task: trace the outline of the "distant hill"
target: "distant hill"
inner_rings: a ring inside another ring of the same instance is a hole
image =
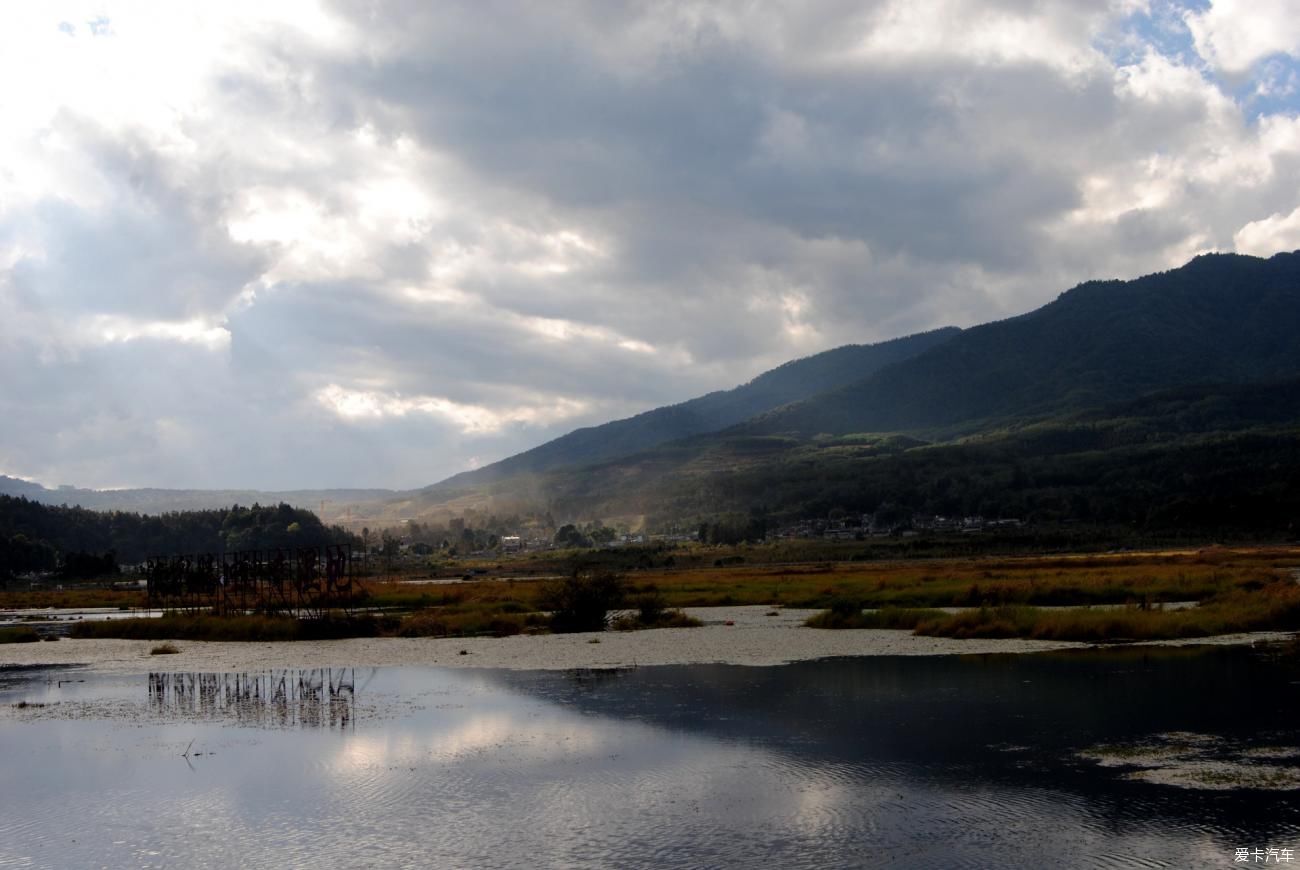
[[[960,334],[960,329],[949,327],[871,345],[847,345],[781,365],[734,389],[715,392],[675,405],[654,409],[636,416],[578,430],[524,452],[476,470],[459,474],[436,485],[435,489],[456,489],[488,483],[517,475],[537,473],[568,466],[598,462],[627,455],[685,437],[721,430],[783,405],[855,382],[885,367],[910,358],[942,344]]]
[[[7,495],[15,497],[23,497],[35,501],[42,502],[44,496],[52,492],[38,483],[17,478],[0,475],[0,495]]]
[[[350,489],[275,491],[241,490],[193,490],[144,488],[138,489],[104,490],[85,489],[66,486],[50,489],[31,481],[0,475],[0,495],[23,497],[42,504],[75,506],[102,511],[128,511],[146,514],[157,514],[180,511],[214,510],[237,505],[274,505],[285,503],[295,507],[319,511],[322,501],[338,505],[364,504],[388,499],[396,493],[391,489]]]
[[[1063,294],[1056,301],[1023,316],[968,329],[944,343],[841,388],[760,416],[740,428],[749,434],[797,434],[901,431],[950,433],[976,430],[1000,421],[1091,408],[1181,384],[1280,380],[1300,373],[1300,252],[1265,259],[1236,255],[1202,255],[1181,268],[1129,281],[1087,282]]]

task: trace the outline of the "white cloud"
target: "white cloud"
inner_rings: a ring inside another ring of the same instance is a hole
[[[983,65],[1038,63],[1072,75],[1094,69],[1103,61],[1090,40],[1120,4],[1059,4],[1049,12],[1037,7],[958,0],[891,0],[871,18],[852,56],[873,64],[915,59],[966,60]]]
[[[105,315],[95,315],[86,318],[75,324],[72,333],[79,342],[89,345],[108,344],[133,341],[146,338],[193,344],[213,350],[226,349],[230,342],[230,334],[224,326],[211,324],[200,319],[181,321],[141,321],[119,316]]]
[[[1185,20],[1193,35],[1198,52],[1210,63],[1227,73],[1238,75],[1244,73],[1261,60],[1275,54],[1300,55],[1300,17],[1292,0],[1214,0],[1206,10],[1187,13]]]
[[[405,417],[409,415],[428,415],[445,419],[459,428],[461,432],[471,434],[495,433],[510,425],[545,426],[568,420],[588,410],[589,402],[558,396],[546,397],[546,401],[503,408],[490,408],[480,405],[460,403],[436,396],[410,396],[374,390],[348,390],[334,383],[317,391],[316,397],[320,404],[346,420],[381,420],[386,417]]]
[[[1291,251],[1300,249],[1300,206],[1288,214],[1275,214],[1264,219],[1250,222],[1241,228],[1234,236],[1234,247],[1237,252],[1259,256],[1269,256],[1280,251]]]

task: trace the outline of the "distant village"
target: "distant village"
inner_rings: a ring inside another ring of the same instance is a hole
[[[445,527],[431,527],[412,520],[403,520],[400,528],[384,531],[378,541],[366,540],[364,548],[373,555],[404,555],[429,556],[440,552],[464,556],[485,556],[580,548],[604,549],[644,545],[802,539],[809,540],[849,541],[893,537],[911,537],[927,534],[969,535],[1023,528],[1026,522],[1018,518],[988,518],[980,515],[958,516],[915,514],[908,517],[884,517],[879,513],[845,514],[838,516],[831,518],[808,518],[772,528],[760,521],[747,523],[740,535],[719,536],[719,524],[703,523],[689,530],[678,528],[659,533],[633,532],[605,526],[598,521],[583,525],[566,523],[551,534],[550,527],[537,523],[500,523],[493,518],[484,528],[475,528],[462,518],[451,519]]]
[[[688,543],[699,539],[697,530],[673,530],[658,533],[632,532],[624,528],[609,527],[598,521],[581,524],[562,524],[557,529],[549,517],[524,520],[516,517],[499,520],[495,517],[450,518],[445,525],[426,524],[413,519],[403,519],[399,528],[385,530],[376,536],[367,529],[362,531],[363,551],[376,556],[429,556],[437,554],[474,557],[585,548],[612,548],[640,545]]]
[[[835,520],[809,519],[781,527],[768,536],[787,539],[862,540],[869,537],[916,536],[924,533],[945,534],[975,534],[989,531],[1019,528],[1025,524],[1018,518],[991,519],[976,515],[959,517],[915,514],[909,520],[882,522],[874,512]]]

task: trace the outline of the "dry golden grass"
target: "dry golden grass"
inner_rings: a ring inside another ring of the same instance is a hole
[[[630,596],[651,594],[667,609],[696,606],[757,605],[826,608],[839,600],[860,608],[890,608],[896,624],[902,609],[910,609],[903,621],[931,630],[985,636],[1000,630],[1006,636],[1058,637],[1189,636],[1285,621],[1300,562],[1300,548],[1271,548],[1230,548],[1068,556],[951,558],[884,562],[831,562],[635,570],[625,575]],[[385,626],[357,626],[376,633],[465,635],[513,633],[539,623],[545,581],[514,580],[497,577],[423,586],[386,578],[365,581],[365,605],[408,616],[399,625],[396,616],[384,616]],[[72,589],[56,593],[0,592],[0,607],[41,606],[138,606],[144,603],[141,592]],[[156,634],[162,626],[132,628],[145,637],[291,638],[299,631],[274,618],[246,617],[243,623],[220,628],[187,624],[188,635]],[[919,609],[954,606],[980,608],[984,616],[954,621],[920,620]],[[1133,605],[1120,611],[1079,611],[1078,617],[1029,610],[1043,605]],[[1204,602],[1191,616],[1144,609],[1175,600]],[[125,631],[121,627],[84,629],[88,634]],[[883,628],[883,615],[869,620]]]
[[[1300,631],[1300,587],[1288,573],[1258,585],[1251,579],[1228,587],[1192,608],[1164,609],[1159,605],[1131,604],[1126,607],[1050,609],[1014,604],[983,606],[955,613],[929,609],[887,607],[864,612],[856,599],[840,599],[805,623],[816,628],[878,628],[911,629],[918,635],[960,638],[1018,638],[1096,642],[1181,639],[1259,631]]]
[[[920,621],[915,627],[915,634],[961,638],[1021,638],[1102,642],[1192,638],[1256,631],[1300,631],[1300,587],[1290,582],[1279,581],[1257,590],[1231,592],[1193,608],[1174,610],[1128,607],[1122,609],[1050,611],[1030,607],[1006,606],[973,610]]]
[[[867,607],[929,607],[1015,604],[1032,605],[1121,604],[1135,602],[1201,601],[1236,589],[1257,589],[1278,579],[1290,579],[1290,571],[1300,565],[1300,550],[1270,548],[1052,557],[945,559],[880,563],[827,563],[781,566],[736,566],[670,571],[637,572],[629,577],[634,586],[658,588],[672,607],[775,603],[801,607],[828,607],[834,599],[855,599]]]
[[[1042,606],[1200,601],[1237,589],[1258,589],[1300,567],[1300,548],[1215,548],[1206,550],[1067,556],[936,559],[884,562],[835,562],[639,570],[626,574],[630,592],[657,591],[669,607],[779,604],[820,609],[839,599],[854,599],[866,607],[928,607],[1018,604]],[[423,608],[456,605],[501,605],[510,602],[536,609],[543,582],[492,578],[433,585],[414,585],[394,581],[366,583],[370,605],[401,608]]]
[[[522,616],[515,614],[504,614],[485,611],[455,612],[442,609],[432,609],[412,614],[401,621],[395,633],[398,637],[458,637],[487,635],[502,637],[520,634],[527,628],[541,624],[541,618],[528,619],[539,615]]]
[[[146,596],[143,590],[119,590],[89,587],[69,586],[62,590],[0,589],[0,609],[79,608],[140,608],[146,606]]]

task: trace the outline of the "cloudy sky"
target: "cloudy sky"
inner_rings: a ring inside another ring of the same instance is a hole
[[[1289,0],[1055,0],[830,0],[766,3],[255,2],[29,3],[0,6],[0,473],[80,486],[417,487],[584,426],[736,384],[781,361],[845,343],[875,341],[946,324],[968,325],[1032,309],[1086,278],[1138,276],[1213,250],[1266,254],[1300,247],[1300,19]]]

